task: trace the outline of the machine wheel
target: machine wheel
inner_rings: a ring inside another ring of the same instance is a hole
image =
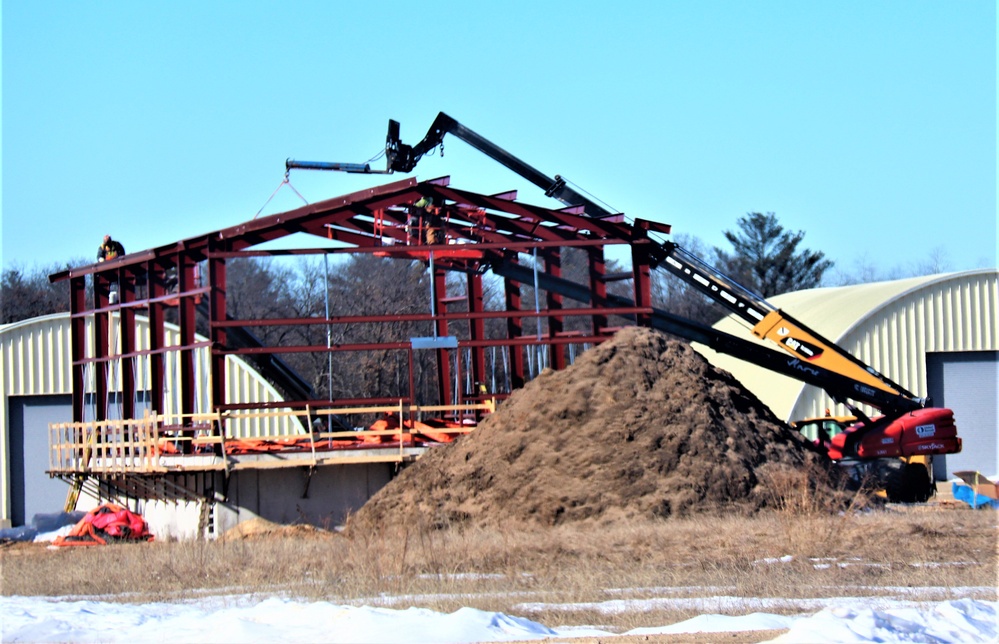
[[[909,463],[891,472],[887,479],[885,487],[887,497],[889,501],[899,503],[921,503],[927,501],[933,494],[933,485],[926,466],[919,463]]]

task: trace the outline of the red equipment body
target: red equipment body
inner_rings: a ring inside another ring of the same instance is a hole
[[[893,419],[882,417],[873,418],[870,424],[858,423],[832,438],[828,452],[830,457],[835,460],[852,457],[863,459],[919,456],[926,455],[959,453],[962,447],[951,409],[930,407],[913,410]]]

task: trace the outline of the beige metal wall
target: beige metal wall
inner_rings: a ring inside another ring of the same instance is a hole
[[[0,522],[10,519],[10,490],[9,415],[8,398],[12,396],[57,395],[71,395],[71,347],[69,313],[39,317],[0,327],[0,393],[4,397],[0,409],[0,471],[3,493],[0,497]],[[234,404],[282,401],[281,395],[246,362],[230,355],[226,362],[227,382],[227,401]],[[294,416],[274,419],[243,419],[227,424],[226,434],[233,437],[288,435],[304,433],[304,426]],[[115,361],[108,368],[109,391],[120,391],[121,369],[134,370],[137,391],[148,389],[150,378],[148,356],[133,359]],[[196,350],[195,361],[197,390],[195,398],[198,412],[209,410],[211,396],[208,374],[209,356],[207,347]],[[165,366],[167,390],[164,413],[176,413],[179,400],[176,377],[179,353],[172,350],[166,354]],[[137,318],[137,350],[147,349],[149,345],[148,324],[146,318]],[[166,343],[173,346],[179,343],[179,329],[167,324]],[[92,317],[87,319],[88,357],[93,355]],[[115,347],[120,347],[115,316],[112,326],[111,340]],[[94,372],[89,372],[86,379],[88,393],[94,390]]]
[[[932,352],[999,351],[999,270],[987,269],[870,284],[808,290],[773,297],[771,303],[793,316],[918,396],[927,395],[926,354]],[[823,415],[828,408],[835,414],[847,413],[844,407],[835,404],[825,392],[790,378],[698,346],[698,350],[714,364],[729,371],[785,421]],[[744,338],[751,336],[733,315],[718,324],[717,328]]]
[[[836,343],[919,397],[927,394],[926,353],[935,352],[993,351],[999,349],[999,271],[959,274],[931,282],[901,294],[857,321]],[[833,400],[824,392],[806,386],[801,392],[790,414],[790,419],[821,415],[828,408],[837,409]]]

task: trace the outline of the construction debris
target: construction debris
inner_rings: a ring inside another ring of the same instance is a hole
[[[293,538],[331,538],[335,533],[306,524],[284,525],[276,523],[257,517],[239,523],[220,537],[221,541],[237,541],[276,537]]]

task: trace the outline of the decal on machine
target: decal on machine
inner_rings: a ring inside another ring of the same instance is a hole
[[[820,348],[806,341],[793,338],[794,337],[786,337],[779,341],[789,349],[804,356],[807,359],[812,360],[821,356],[823,352]]]
[[[798,359],[794,358],[788,361],[788,366],[796,370],[811,374],[813,376],[818,376],[820,372],[816,369],[805,365]]]
[[[936,432],[936,426],[933,424],[928,424],[926,425],[920,425],[915,427],[915,431],[917,435],[921,438],[925,438],[934,436]]]

